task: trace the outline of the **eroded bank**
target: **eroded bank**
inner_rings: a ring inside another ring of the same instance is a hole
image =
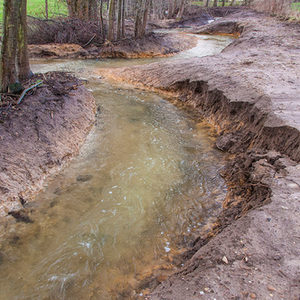
[[[194,122],[185,113],[154,94],[141,92],[107,84],[96,74],[97,67],[135,63],[130,61],[80,61],[64,61],[40,62],[35,68],[40,71],[67,69],[89,80],[89,87],[97,98],[98,114],[96,125],[79,157],[55,179],[47,183],[46,192],[40,194],[36,200],[23,196],[20,202],[21,210],[10,211],[10,220],[16,222],[5,228],[7,239],[1,245],[1,276],[2,294],[9,298],[21,295],[35,298],[38,294],[47,296],[81,298],[82,295],[91,294],[108,298],[122,295],[133,296],[137,290],[147,286],[154,272],[163,278],[172,271],[172,258],[179,243],[181,248],[191,240],[198,226],[209,228],[220,208],[225,188],[218,172],[222,159],[218,150],[212,148],[214,137],[208,136],[209,127]],[[198,38],[206,50],[200,53],[218,53],[228,42],[225,38]],[[60,112],[54,104],[61,104],[59,108],[68,110],[61,98],[53,96],[44,89],[43,100],[53,109],[45,113],[50,119]],[[40,123],[47,123],[47,120],[29,119],[27,123],[35,122],[38,137],[45,140],[45,130],[40,128]],[[71,94],[76,93],[79,84],[65,82]],[[48,145],[63,142],[57,134]],[[64,121],[64,126],[74,118],[68,115]],[[36,105],[27,98],[27,104]],[[140,60],[135,62],[146,63],[150,61]],[[50,122],[54,133],[56,126]],[[25,163],[20,169],[29,168]],[[195,54],[182,53],[181,56]],[[60,90],[54,90],[54,95]],[[48,73],[42,76],[47,78]]]
[[[224,209],[214,230],[209,236],[200,236],[185,256],[190,259],[182,269],[156,288],[149,298],[155,299],[230,299],[234,297],[244,299],[248,297],[262,299],[297,299],[299,292],[299,274],[300,268],[298,260],[300,249],[298,236],[299,220],[299,194],[300,124],[298,99],[300,62],[299,25],[282,23],[272,18],[250,11],[244,11],[195,30],[200,33],[233,33],[237,30],[241,37],[233,43],[217,56],[131,68],[125,68],[121,70],[101,72],[106,76],[116,80],[126,81],[144,88],[163,91],[177,98],[178,102],[191,108],[217,128],[220,135],[216,144],[218,148],[232,153],[235,157],[224,170],[223,174],[231,188],[224,204]]]
[[[78,152],[94,123],[96,110],[95,101],[91,93],[84,87],[82,82],[74,77],[64,73],[48,73],[40,76],[34,80],[43,80],[43,86],[36,91],[35,95],[29,97],[19,106],[13,107],[9,112],[8,116],[1,125],[1,169],[0,178],[1,182],[0,217],[2,218],[9,214],[13,217],[22,219],[27,217],[22,215],[22,211],[28,200],[40,190],[49,175],[55,173],[72,157]],[[5,219],[1,220],[1,232],[5,233]]]

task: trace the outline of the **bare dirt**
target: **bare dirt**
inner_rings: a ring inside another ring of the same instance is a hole
[[[199,233],[199,237],[181,258],[186,260],[182,268],[160,284],[158,277],[148,282],[152,292],[146,299],[300,299],[300,164],[300,105],[299,101],[300,87],[300,24],[278,22],[276,19],[251,11],[243,10],[199,28],[193,28],[194,32],[212,34],[240,34],[240,37],[229,46],[219,55],[187,60],[168,62],[114,70],[102,71],[102,75],[113,79],[132,83],[140,87],[160,91],[172,96],[174,101],[188,107],[200,116],[214,125],[219,134],[216,146],[234,156],[222,172],[228,184],[229,189],[224,208],[213,231],[208,234]]]
[[[63,44],[55,43],[37,45],[35,44],[29,46],[30,58],[44,57],[49,58],[129,58],[139,58],[158,57],[172,55],[184,50],[194,47],[197,43],[197,39],[195,37],[184,34],[151,33],[140,39],[126,39],[112,43],[107,41],[107,42],[100,46],[96,46],[92,44],[85,47],[83,47],[77,44]]]
[[[34,194],[40,190],[47,177],[57,171],[72,157],[77,154],[95,120],[95,102],[91,93],[74,77],[65,73],[47,73],[34,78],[43,80],[43,85],[35,90],[34,95],[27,95],[19,105],[14,104],[0,124],[0,202],[1,232],[5,232],[4,225],[9,218],[14,218],[18,221],[30,222],[24,211],[31,201]]]

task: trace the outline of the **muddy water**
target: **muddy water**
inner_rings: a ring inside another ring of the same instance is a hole
[[[108,62],[79,61],[67,62],[60,61],[46,64],[40,62],[32,66],[36,70],[68,69],[89,80],[88,87],[93,91],[98,107],[97,123],[89,136],[78,157],[46,186],[44,191],[40,193],[30,216],[34,223],[17,223],[9,229],[8,247],[1,257],[0,272],[0,299],[129,299],[136,292],[140,294],[153,272],[167,275],[172,268],[173,255],[179,252],[197,232],[208,229],[220,211],[226,188],[218,173],[223,164],[222,154],[213,148],[214,138],[212,130],[203,123],[199,123],[186,112],[174,106],[157,94],[131,89],[124,86],[112,86],[93,75],[96,69],[107,66]],[[116,66],[129,61],[111,61]]]

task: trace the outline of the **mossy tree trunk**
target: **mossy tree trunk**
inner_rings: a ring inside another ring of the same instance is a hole
[[[26,12],[27,0],[5,0],[4,5],[3,39],[1,53],[1,88],[2,92],[12,91],[13,93],[17,92],[22,88],[18,80],[26,80],[31,74],[27,46],[27,27]]]
[[[2,92],[7,92],[10,85],[15,84],[17,81],[16,56],[17,44],[17,5],[16,0],[5,0],[4,3],[3,33],[2,47],[1,52],[1,88]]]

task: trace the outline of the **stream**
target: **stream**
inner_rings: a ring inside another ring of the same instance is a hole
[[[97,73],[100,68],[113,68],[169,60],[199,57],[218,53],[231,42],[231,38],[218,36],[198,36],[198,46],[168,58],[126,60],[122,59],[88,60],[40,60],[31,62],[33,71],[45,72],[56,70],[74,72],[76,76],[87,79],[87,86],[94,94],[98,108],[97,120],[78,156],[56,176],[48,182],[33,204],[34,211],[31,216],[34,222],[29,224],[17,223],[10,230],[11,235],[16,237],[10,241],[5,257],[0,260],[0,299],[131,299],[139,295],[142,299],[155,274],[163,279],[174,270],[173,260],[199,232],[209,230],[220,212],[226,191],[225,183],[218,173],[224,164],[224,155],[214,148],[215,134],[211,127],[195,118],[185,110],[180,109],[158,94],[135,89],[124,84],[112,84],[101,79]]]

